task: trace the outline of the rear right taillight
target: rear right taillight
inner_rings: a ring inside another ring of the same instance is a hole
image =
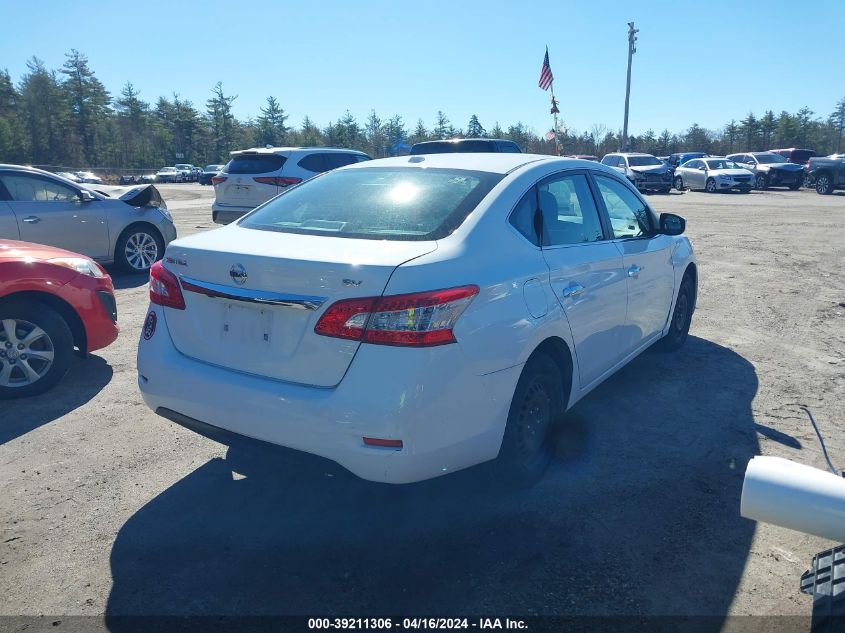
[[[254,177],[253,180],[259,183],[285,187],[303,182],[301,178],[291,177]]]
[[[480,289],[477,285],[468,286],[418,293],[344,300],[336,302],[322,315],[315,327],[315,332],[320,335],[357,340],[367,343],[385,345],[423,347],[447,344],[457,342],[452,331],[458,319]]]
[[[162,265],[161,260],[153,264],[150,269],[149,294],[151,303],[180,310],[184,310],[186,306],[179,282],[176,276]]]
[[[220,175],[216,175],[211,178],[211,180],[212,184],[217,185],[215,184],[220,184],[226,181],[228,177]]]

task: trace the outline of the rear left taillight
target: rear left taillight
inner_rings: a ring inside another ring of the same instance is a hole
[[[161,260],[153,264],[150,269],[149,294],[151,303],[180,310],[184,310],[186,306],[179,282],[176,276],[162,265]]]
[[[480,289],[475,284],[453,288],[426,292],[387,296],[343,300],[335,303],[322,315],[315,327],[315,332],[321,335],[362,341],[366,343],[385,345],[423,347],[447,344],[456,342],[453,331],[456,322]]]
[[[217,185],[215,184],[220,184],[226,181],[228,177],[219,175],[214,175],[211,179],[212,184]]]
[[[259,183],[285,187],[303,182],[301,178],[291,177],[254,177],[253,180]]]

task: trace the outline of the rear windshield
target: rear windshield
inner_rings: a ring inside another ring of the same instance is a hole
[[[795,163],[806,163],[810,158],[815,156],[817,154],[812,150],[794,150],[791,154],[791,161]]]
[[[273,172],[278,170],[283,166],[286,161],[286,157],[281,156],[274,154],[266,154],[262,155],[251,155],[235,156],[225,167],[223,171],[229,174],[257,174]]]
[[[204,171],[218,171],[221,169],[221,165],[209,165],[205,166]]]
[[[761,153],[752,155],[757,159],[759,164],[784,163],[789,162],[786,158],[778,154],[770,153]]]
[[[424,154],[453,153],[473,153],[496,152],[495,146],[490,141],[476,140],[471,141],[451,142],[446,141],[442,142],[430,142],[414,145],[409,153],[413,155]]]
[[[430,240],[445,237],[455,230],[503,176],[485,172],[429,168],[406,168],[370,168],[333,171],[292,188],[258,208],[240,221],[240,226],[254,229],[341,237],[392,240]]]
[[[628,156],[628,163],[630,167],[638,167],[645,166],[662,165],[663,163],[655,157],[651,156]]]

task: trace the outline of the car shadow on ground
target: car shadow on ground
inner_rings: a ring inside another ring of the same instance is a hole
[[[149,273],[127,273],[117,269],[109,268],[109,273],[112,277],[113,284],[116,290],[136,288],[148,283],[149,279]]]
[[[492,484],[488,465],[406,487],[381,486],[355,479],[315,459],[299,458],[234,479],[227,459],[210,460],[146,504],[120,530],[111,552],[112,590],[106,606],[107,624],[112,631],[133,630],[127,615],[262,614],[360,615],[725,614],[735,594],[749,551],[754,525],[738,516],[744,465],[759,449],[750,405],[759,385],[752,365],[732,350],[692,336],[677,354],[647,353],[606,382],[572,410],[557,437],[557,458],[543,480],[531,490],[509,491]]]
[[[68,373],[54,388],[43,394],[26,398],[7,400],[0,400],[0,445],[61,417],[86,403],[98,394],[111,380],[113,373],[112,367],[100,356],[88,356],[86,359],[74,358]]]

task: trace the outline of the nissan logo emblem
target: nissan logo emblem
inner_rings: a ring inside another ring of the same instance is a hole
[[[230,269],[229,273],[234,282],[239,285],[243,285],[246,281],[248,277],[248,275],[245,269],[242,265],[238,263],[239,264],[233,264]]]

